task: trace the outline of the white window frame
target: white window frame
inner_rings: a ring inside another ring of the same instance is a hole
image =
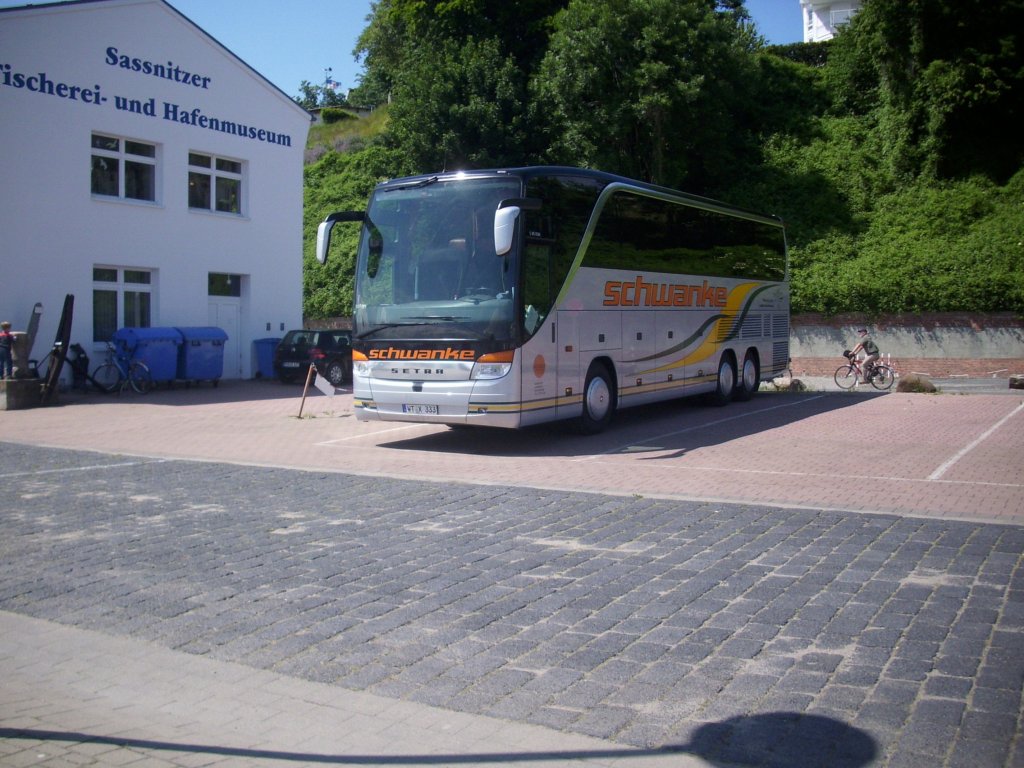
[[[848,24],[857,11],[854,9],[848,8],[846,9],[838,9],[830,11],[830,23],[833,29],[837,29],[842,26]]]
[[[247,198],[246,183],[247,164],[244,160],[191,149],[188,154],[188,195],[187,204],[189,210],[243,217],[246,213]],[[206,205],[199,205],[195,187],[201,177],[207,178],[205,195],[209,197]],[[233,187],[237,195],[236,203],[225,202],[231,199],[229,186]],[[202,164],[202,159],[208,162]]]
[[[93,325],[93,343],[99,348],[104,348],[109,338],[99,338],[95,315],[96,293],[99,291],[116,293],[116,329],[123,327],[152,327],[156,314],[156,287],[157,271],[153,269],[134,267],[128,267],[105,264],[94,264],[93,269],[93,300],[94,304]],[[147,294],[149,298],[149,317],[145,319],[145,323],[129,322],[135,319],[126,317],[127,294]],[[115,280],[108,281],[96,278],[96,270],[108,270],[116,272]],[[132,272],[148,274],[149,282],[140,282],[127,279],[126,274]]]
[[[153,142],[98,131],[90,132],[90,192],[94,198],[105,200],[117,200],[125,202],[151,205],[159,204],[161,184],[160,172],[161,146]],[[128,196],[128,164],[151,167],[152,171],[152,197]],[[116,192],[96,191],[96,159],[105,159],[117,162],[116,183]],[[115,148],[96,146],[98,140],[117,143]],[[132,149],[149,148],[153,154],[141,154]]]

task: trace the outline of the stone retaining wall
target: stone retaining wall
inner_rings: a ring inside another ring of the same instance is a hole
[[[830,376],[842,362],[842,351],[857,344],[857,329],[867,327],[881,350],[901,375],[915,373],[938,378],[957,376],[1006,378],[1024,373],[1024,320],[1010,313],[984,315],[963,313],[935,313],[931,314],[886,316],[874,318],[853,314],[826,317],[819,315],[796,315],[791,318],[791,368],[795,376]]]

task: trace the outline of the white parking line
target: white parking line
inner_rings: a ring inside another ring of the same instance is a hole
[[[1010,413],[969,444],[955,454],[935,470],[927,479],[931,481],[939,480],[942,476],[960,460],[1024,408],[1024,403],[1022,403]]]
[[[106,464],[102,464],[74,467],[65,467],[54,469],[44,469],[19,472],[0,473],[0,478],[13,477],[19,477],[52,474],[63,474],[69,472],[82,472],[86,471],[93,472],[99,470],[128,467],[171,461],[171,459],[158,459],[160,458],[142,461],[124,462]]]

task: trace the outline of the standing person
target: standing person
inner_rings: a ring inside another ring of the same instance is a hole
[[[863,383],[868,383],[870,380],[872,367],[874,363],[880,356],[880,351],[878,346],[869,335],[867,329],[863,328],[858,330],[859,341],[852,351],[854,357],[862,350],[865,356],[862,362],[862,367]]]
[[[0,323],[0,379],[4,379],[13,378],[13,353],[14,337],[10,330],[12,324],[6,320]]]

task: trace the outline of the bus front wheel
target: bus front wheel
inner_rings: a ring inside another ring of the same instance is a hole
[[[583,412],[580,417],[579,424],[580,431],[584,434],[596,434],[605,429],[613,417],[615,408],[615,399],[614,388],[611,377],[606,366],[598,362],[593,362],[589,368],[583,394]]]

